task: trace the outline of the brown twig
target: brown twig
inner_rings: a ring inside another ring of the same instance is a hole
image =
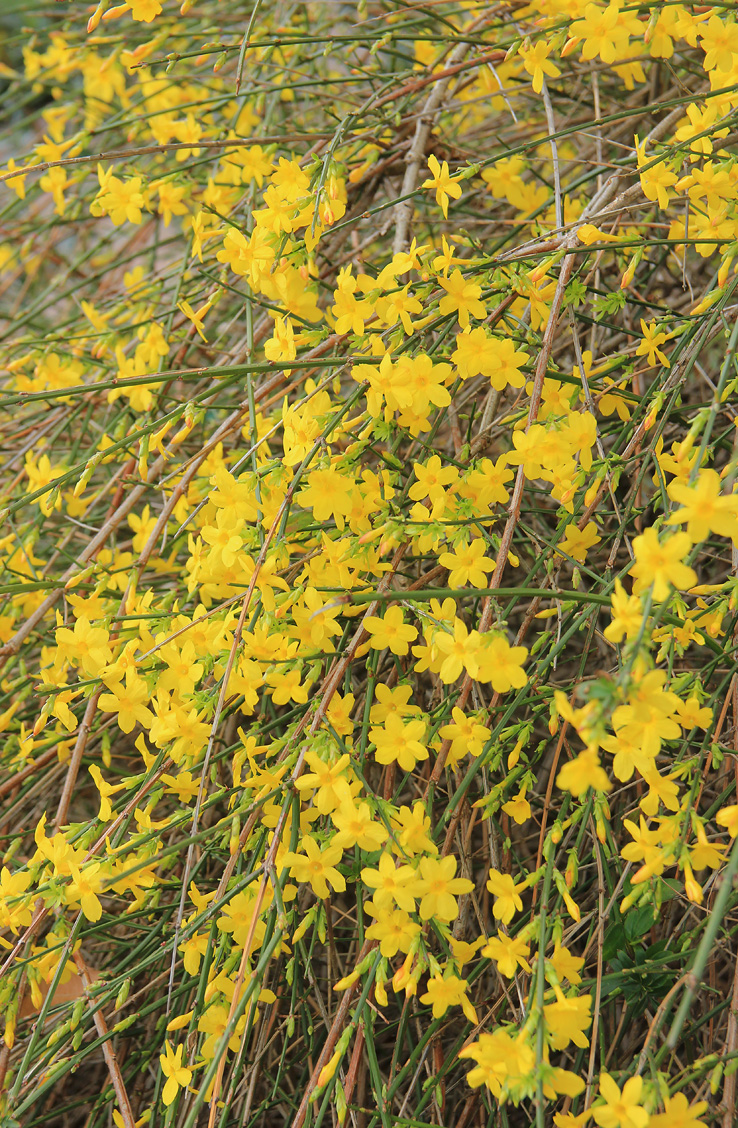
[[[108,1028],[101,1010],[95,1003],[90,994],[92,983],[89,970],[80,952],[73,952],[73,958],[84,987],[84,991],[93,1013],[93,1019],[98,1036],[102,1041],[102,1051],[114,1090],[125,1128],[135,1128],[135,1120],[112,1042],[109,1036]]]

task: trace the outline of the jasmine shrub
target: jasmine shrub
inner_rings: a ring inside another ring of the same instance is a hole
[[[738,723],[737,209],[738,26],[729,7],[548,0],[529,5],[375,0],[351,4],[137,0],[40,6],[21,0],[3,22],[0,205],[0,495],[0,734],[0,928],[3,1122],[10,1126],[356,1126],[683,1128],[735,1124],[738,1026],[736,727]]]

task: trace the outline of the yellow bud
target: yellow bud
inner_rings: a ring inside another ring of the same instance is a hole
[[[138,462],[138,473],[142,480],[146,483],[148,475],[148,467],[147,463],[149,447],[149,435],[142,437]]]
[[[555,260],[555,255],[554,258],[549,258],[544,260],[529,273],[529,279],[535,286],[545,277],[548,271]]]
[[[104,9],[104,2],[102,0],[95,11],[90,17],[87,24],[87,30],[88,34],[96,29],[102,17]]]
[[[621,914],[623,914],[629,910],[636,902],[639,898],[641,894],[641,890],[637,889],[633,889],[622,901],[620,906]]]
[[[87,486],[94,470],[100,460],[100,456],[95,456],[88,461],[82,474],[75,486],[73,492],[74,497],[80,496]]]
[[[655,27],[660,15],[658,11],[652,12],[652,13],[645,30],[644,35],[644,44],[648,45],[652,40],[655,29]]]
[[[292,940],[293,945],[296,945],[299,940],[303,937],[314,920],[315,914],[315,910],[311,909],[305,916],[301,922],[293,935]],[[344,989],[337,986],[333,989]]]
[[[414,955],[411,951],[406,957],[401,966],[395,973],[392,980],[393,991],[398,992],[406,988],[411,977],[411,970],[414,959]]]
[[[33,736],[36,737],[44,728],[48,719],[52,701],[50,697],[45,703],[42,711],[34,723],[33,732]]]
[[[360,972],[355,969],[352,973],[342,978],[333,986],[333,990],[338,991],[343,991],[345,990],[356,982],[360,976]]]
[[[717,281],[718,287],[722,288],[727,280],[733,260],[733,256],[727,256],[722,262],[718,271]]]
[[[128,3],[106,10],[102,16],[103,21],[107,21],[112,20],[120,17],[130,10]]]
[[[93,574],[96,568],[95,564],[89,565],[78,573],[70,577],[64,585],[64,590],[68,590],[76,586],[80,583],[85,581],[87,578]]]
[[[622,276],[620,287],[621,290],[627,289],[632,282],[638,263],[638,257],[634,255]]]
[[[321,1088],[327,1084],[336,1072],[341,1056],[341,1051],[336,1051],[332,1056],[328,1063],[322,1068],[318,1078],[316,1090],[313,1095]]]
[[[656,406],[652,406],[649,410],[644,421],[644,429],[649,430],[653,427],[656,421],[658,413],[658,409]]]
[[[702,903],[703,899],[703,889],[694,877],[693,872],[689,863],[685,861],[684,865],[685,881],[685,891],[689,900],[698,905]]]
[[[194,1012],[189,1010],[187,1013],[177,1016],[169,1022],[166,1028],[167,1032],[179,1030],[188,1025]]]

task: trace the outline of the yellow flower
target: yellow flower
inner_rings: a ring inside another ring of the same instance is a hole
[[[613,593],[611,597],[612,615],[612,621],[603,632],[605,639],[616,644],[621,642],[623,638],[630,639],[637,636],[642,624],[643,612],[641,601],[637,596],[628,596],[620,580],[616,579]]]
[[[576,797],[583,795],[591,787],[598,791],[609,791],[612,785],[600,762],[596,749],[586,749],[575,758],[564,765],[559,772],[555,783],[560,789],[569,791]]]
[[[525,382],[521,367],[529,362],[529,355],[521,350],[516,350],[514,342],[509,338],[502,339],[488,335],[483,326],[477,326],[473,328],[467,328],[456,336],[456,346],[451,358],[462,380],[466,380],[480,374],[489,379],[492,386],[499,391],[504,391],[506,387],[521,388]]]
[[[438,562],[441,567],[449,569],[449,587],[455,587],[464,586],[469,583],[478,588],[486,587],[486,573],[493,571],[496,563],[485,556],[486,542],[480,538],[474,538],[468,544],[462,543],[451,552],[441,553],[438,558]]]
[[[100,809],[98,815],[99,821],[106,821],[110,818],[112,811],[109,797],[126,788],[126,784],[111,785],[104,780],[100,769],[96,764],[92,764],[88,770],[94,781],[100,796]]]
[[[716,817],[716,822],[727,829],[731,838],[735,838],[738,834],[738,804],[734,804],[722,808]]]
[[[485,725],[479,723],[476,717],[467,715],[455,705],[452,710],[453,723],[442,726],[439,731],[440,738],[451,741],[448,755],[453,763],[465,755],[479,756],[483,750],[486,741],[490,734],[489,728]]]
[[[670,368],[670,362],[659,346],[669,339],[669,335],[664,331],[659,331],[655,322],[646,323],[642,318],[640,321],[643,338],[636,350],[636,355],[642,355],[647,356],[649,365],[655,365],[657,358],[666,368]]]
[[[713,711],[709,706],[701,707],[697,697],[692,696],[685,702],[680,702],[676,709],[676,713],[680,724],[687,732],[696,727],[708,729],[713,717]]]
[[[109,632],[101,627],[93,627],[87,617],[81,616],[75,622],[73,630],[63,627],[56,629],[56,641],[63,658],[80,666],[88,675],[97,676],[105,665],[111,661],[112,655],[109,646]]]
[[[9,928],[13,933],[17,934],[19,927],[26,927],[32,919],[31,901],[25,902],[22,895],[26,890],[31,881],[31,875],[27,872],[20,871],[14,874],[4,865],[0,871],[0,929]]]
[[[534,44],[521,47],[519,54],[526,70],[533,78],[532,86],[535,93],[541,93],[545,75],[554,78],[560,75],[561,71],[548,57],[552,49],[551,45],[543,38]]]
[[[564,553],[580,563],[585,561],[588,550],[593,547],[601,541],[595,522],[591,521],[581,530],[576,524],[570,523],[566,527],[564,536],[558,545],[558,554],[564,555]]]
[[[182,1058],[184,1047],[181,1043],[175,1051],[167,1039],[165,1043],[165,1054],[160,1054],[160,1063],[162,1072],[167,1079],[163,1091],[162,1097],[164,1105],[168,1107],[175,1100],[179,1087],[185,1087],[190,1083],[192,1076],[192,1070],[182,1065]]]
[[[504,874],[492,868],[489,873],[489,878],[487,882],[487,889],[494,895],[493,915],[503,924],[509,924],[516,912],[521,910],[523,906],[520,892],[524,887],[523,883],[516,884],[510,874]]]
[[[738,52],[738,26],[733,19],[722,21],[718,15],[711,15],[707,23],[701,26],[698,33],[701,40],[700,46],[705,53],[703,65],[706,71],[718,68],[724,71],[732,70],[734,57]]]
[[[438,848],[429,835],[431,827],[431,820],[422,801],[418,800],[413,807],[401,806],[392,820],[398,831],[396,835],[397,844],[404,855],[412,857],[419,853],[428,854],[434,854],[438,853]]]
[[[603,62],[608,64],[613,63],[618,55],[622,56],[627,45],[628,35],[617,26],[620,13],[620,3],[616,0],[612,0],[604,10],[598,4],[588,3],[584,10],[583,18],[572,23],[569,31],[573,41],[583,39],[582,59],[587,60],[593,59],[598,55]]]
[[[643,1080],[640,1076],[631,1078],[625,1082],[622,1091],[608,1074],[602,1074],[599,1083],[600,1094],[606,1103],[594,1107],[593,1116],[600,1128],[645,1128],[649,1121],[649,1113],[639,1104],[643,1088]]]
[[[633,594],[638,595],[653,584],[653,600],[660,602],[668,598],[671,585],[680,590],[687,590],[698,581],[694,570],[682,561],[692,547],[691,540],[687,533],[677,533],[661,541],[656,530],[650,526],[642,535],[633,538],[635,562],[630,571],[634,579]]]
[[[565,1049],[571,1042],[583,1049],[590,1044],[584,1032],[589,1029],[592,1021],[591,1011],[592,999],[589,995],[579,997],[567,998],[560,989],[555,988],[556,1002],[544,1006],[544,1015],[552,1049],[557,1050]]]
[[[150,695],[145,682],[133,669],[127,669],[125,675],[125,687],[119,682],[109,686],[110,692],[102,694],[99,699],[99,706],[102,711],[116,713],[118,725],[125,734],[130,733],[138,722],[149,729],[154,721],[154,715],[145,703],[149,701]]]
[[[414,770],[417,762],[428,759],[428,748],[423,744],[426,728],[425,720],[417,718],[409,719],[406,724],[397,714],[388,714],[383,727],[369,729],[369,739],[375,744],[375,758],[379,764],[398,763],[403,771],[409,772]]]
[[[363,622],[364,627],[370,635],[370,644],[372,648],[379,650],[389,648],[393,654],[401,656],[407,655],[409,651],[409,644],[417,638],[417,630],[414,626],[405,624],[403,611],[401,607],[393,606],[386,610],[383,617],[369,616]]]
[[[367,901],[364,906],[367,911],[378,919],[366,930],[367,937],[378,941],[381,954],[387,958],[392,958],[399,952],[408,953],[414,939],[420,934],[421,926],[404,910],[397,908],[379,908],[375,902]]]
[[[317,896],[322,899],[329,897],[328,882],[337,892],[344,892],[346,885],[344,877],[334,866],[340,862],[343,851],[340,846],[328,845],[322,849],[310,835],[305,835],[299,845],[304,853],[287,851],[282,857],[283,865],[290,866],[290,875],[300,882],[309,883]]]
[[[511,646],[503,635],[489,632],[482,636],[482,645],[479,652],[479,680],[491,684],[494,691],[502,694],[513,688],[521,688],[527,684],[526,674],[521,668],[528,655],[527,648],[520,646]]]
[[[502,809],[514,820],[516,824],[521,825],[531,817],[531,809],[529,801],[525,797],[526,788],[522,787],[517,795],[503,805]]]
[[[507,1031],[498,1028],[492,1034],[483,1033],[478,1041],[462,1049],[458,1055],[462,1058],[473,1058],[478,1064],[467,1076],[467,1083],[473,1088],[485,1084],[496,1098],[501,1097],[503,1084],[508,1092],[521,1087],[523,1096],[535,1071],[535,1053],[525,1040],[525,1032]]]
[[[22,175],[20,170],[15,176],[9,177],[2,183],[6,184],[14,190],[19,199],[24,200],[26,194],[25,185],[26,175]],[[6,169],[0,169],[0,175],[6,172],[13,172],[20,166],[17,166],[15,160],[11,158],[8,162]]]
[[[451,313],[457,313],[459,325],[464,329],[468,328],[470,315],[476,318],[482,318],[486,316],[486,308],[480,299],[482,290],[480,285],[464,278],[459,269],[455,269],[449,278],[439,278],[439,284],[446,292],[446,296],[442,298],[439,304],[440,313],[444,316]]]
[[[592,1110],[590,1109],[576,1115],[569,1113],[565,1114],[561,1113],[554,1114],[553,1122],[556,1128],[582,1128],[592,1116]]]
[[[385,852],[380,857],[377,869],[362,868],[361,877],[364,884],[375,890],[373,900],[377,908],[391,908],[393,902],[407,913],[415,911],[416,898],[422,893],[421,881],[416,870],[407,864],[396,867],[391,854]]]
[[[531,973],[531,968],[527,958],[530,953],[529,945],[519,937],[508,936],[498,929],[497,937],[491,938],[482,950],[482,955],[494,960],[501,975],[507,978],[513,978],[519,965],[526,972]]]
[[[409,497],[417,502],[428,497],[433,507],[432,514],[433,520],[441,516],[445,507],[446,497],[445,487],[449,486],[457,482],[459,475],[458,470],[452,466],[442,467],[440,457],[433,454],[425,464],[415,463],[413,467],[416,479],[409,491]]]
[[[462,195],[461,185],[450,176],[448,164],[445,160],[441,165],[435,155],[431,154],[429,158],[428,165],[432,176],[423,182],[422,187],[436,189],[436,202],[442,207],[444,218],[448,217],[448,198],[457,199]]]
[[[352,802],[344,802],[339,809],[331,811],[331,819],[338,832],[332,839],[332,844],[343,849],[349,849],[357,845],[362,850],[371,852],[379,849],[389,835],[386,827],[373,819],[368,803],[362,802],[356,805]]]
[[[178,303],[178,307],[183,314],[190,320],[203,342],[207,343],[207,339],[204,333],[204,318],[213,304],[214,299],[212,297],[195,311],[194,311],[189,303],[183,300]]]
[[[696,543],[705,539],[712,533],[722,536],[738,539],[738,495],[721,495],[721,479],[716,470],[703,469],[698,472],[697,481],[693,487],[676,480],[671,482],[667,490],[670,498],[680,504],[681,508],[667,518],[667,525],[686,524],[687,535]]]
[[[102,907],[97,894],[101,891],[105,875],[101,872],[101,863],[93,863],[80,870],[72,863],[72,880],[66,888],[67,902],[71,904],[78,902],[86,919],[94,922],[100,919],[102,912]]]
[[[584,965],[584,958],[573,956],[568,948],[556,941],[554,951],[548,960],[557,978],[560,982],[567,978],[574,987],[581,982],[580,972]]]
[[[442,1017],[450,1006],[460,1005],[465,1015],[470,1022],[476,1024],[478,1020],[475,1010],[467,996],[467,981],[452,975],[441,976],[437,975],[428,980],[426,993],[419,998],[419,1002],[431,1005],[434,1019]]]
[[[425,921],[433,918],[447,922],[454,920],[458,912],[456,896],[471,892],[474,888],[474,883],[466,878],[455,877],[457,862],[453,854],[442,858],[423,857],[420,861],[419,870],[420,875],[419,892],[420,897],[419,916]]]
[[[648,1128],[704,1128],[704,1121],[698,1118],[708,1110],[708,1104],[705,1100],[690,1106],[687,1097],[682,1093],[678,1093],[673,1097],[665,1099],[664,1106],[664,1112],[660,1114],[652,1114],[648,1124]]]

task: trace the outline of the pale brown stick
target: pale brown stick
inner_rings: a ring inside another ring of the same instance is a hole
[[[83,720],[79,728],[75,745],[69,764],[62,794],[58,805],[55,822],[55,829],[57,832],[66,821],[69,807],[82,758],[85,750],[92,722],[96,713],[98,701],[102,691],[100,687],[88,701]]]
[[[299,1107],[292,1122],[291,1128],[302,1128],[309,1107],[311,1095],[315,1088],[320,1073],[329,1060],[348,1016],[351,1004],[357,985],[358,981],[350,985],[344,992],[333,1022],[304,1093]],[[361,962],[371,949],[373,945],[372,941],[366,940],[358,956],[357,963]]]
[[[102,1040],[102,1051],[116,1096],[125,1128],[135,1128],[135,1120],[122,1076],[111,1040],[108,1036],[109,1032],[102,1011],[96,1007],[89,994],[92,984],[87,966],[83,958],[79,952],[74,952],[73,958],[82,981],[86,996],[93,1010],[93,1019],[98,1035]]]

